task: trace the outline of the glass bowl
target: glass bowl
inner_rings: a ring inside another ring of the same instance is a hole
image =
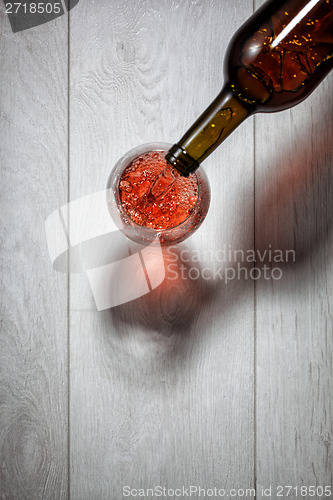
[[[132,161],[144,154],[151,152],[158,152],[166,154],[172,145],[167,143],[148,143],[137,147],[129,151],[122,157],[116,163],[109,176],[107,184],[107,202],[109,211],[118,228],[129,238],[137,243],[149,245],[158,239],[160,244],[165,246],[180,243],[190,236],[200,227],[206,216],[209,208],[210,200],[210,189],[208,179],[203,170],[201,168],[192,174],[196,179],[198,190],[198,197],[195,205],[186,219],[181,223],[173,227],[166,229],[156,229],[138,224],[132,220],[125,210],[120,197],[120,182],[125,169],[130,165]]]

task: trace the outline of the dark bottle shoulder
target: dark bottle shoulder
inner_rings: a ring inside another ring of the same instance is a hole
[[[313,8],[309,1],[293,0],[288,0],[284,2],[269,1],[242,26],[235,34],[229,45],[225,62],[225,77],[230,83],[236,96],[248,104],[254,106],[261,111],[274,111],[285,109],[297,104],[307,97],[332,68],[333,60],[333,1],[327,0],[320,0]]]

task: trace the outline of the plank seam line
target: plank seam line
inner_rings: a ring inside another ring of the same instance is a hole
[[[70,382],[70,368],[71,364],[70,361],[71,357],[70,344],[70,305],[71,301],[70,288],[70,272],[69,271],[67,281],[67,294],[68,298],[67,307],[67,369],[68,373],[67,378],[68,393],[67,410],[68,413],[67,418],[68,435],[67,436],[67,478],[68,500],[71,498],[71,458],[70,454],[71,446],[71,423],[70,419],[71,415],[70,396],[71,389]],[[67,162],[68,166],[67,171],[67,202],[70,203],[70,7],[67,13],[67,95]],[[68,231],[70,235],[70,210],[68,210]],[[68,261],[68,272],[69,270],[70,262]],[[68,254],[68,258],[69,260],[69,252]]]
[[[253,327],[254,331],[253,336],[253,406],[253,418],[254,420],[253,425],[254,441],[253,458],[254,462],[253,466],[254,474],[254,478],[255,498],[257,498],[257,422],[257,289],[256,282],[254,279],[253,294],[253,305],[254,309],[253,320]],[[253,240],[254,250],[256,253],[256,120],[254,115],[253,120]]]

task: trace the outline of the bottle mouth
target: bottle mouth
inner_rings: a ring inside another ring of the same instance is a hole
[[[174,144],[170,149],[166,155],[165,158],[170,165],[177,170],[181,174],[187,177],[192,173],[200,167],[199,163],[187,153],[186,149],[183,148],[176,144]]]

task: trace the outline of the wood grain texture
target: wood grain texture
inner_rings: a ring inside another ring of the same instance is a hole
[[[0,80],[1,190],[1,326],[0,349],[0,400],[1,404],[0,429],[0,499],[6,500],[67,499],[67,318],[67,277],[53,273],[46,246],[44,223],[48,214],[67,198],[67,18],[61,18],[49,24],[13,35],[1,1],[0,6],[1,42],[0,56],[1,74]]]
[[[258,249],[295,250],[295,260],[284,264],[267,263],[270,267],[279,266],[284,273],[280,280],[260,280],[256,287],[257,349],[257,476],[259,491],[262,486],[275,488],[279,485],[304,486],[332,485],[333,458],[332,445],[333,426],[332,335],[333,269],[332,265],[333,179],[333,130],[332,126],[333,96],[332,75],[329,75],[307,100],[293,109],[273,115],[257,115],[255,124],[256,212],[256,242]],[[287,498],[296,499],[299,495],[293,490]],[[312,498],[321,498],[320,492]]]
[[[224,488],[253,486],[254,476],[253,451],[253,283],[243,280],[230,282],[226,287],[218,276],[211,280],[170,279],[146,297],[102,313],[96,313],[91,294],[82,276],[73,276],[71,284],[71,499],[85,500],[122,498],[122,486],[129,485],[135,488],[161,486],[174,488],[189,484]],[[80,2],[71,18],[71,199],[105,187],[110,170],[118,158],[133,146],[150,141],[175,141],[222,88],[222,62],[227,43],[240,21],[252,12],[252,2],[225,2],[222,9],[220,1],[159,1],[112,2],[104,0],[96,3]],[[224,244],[241,249],[253,246],[253,124],[250,119],[228,141],[228,147],[214,154],[206,166],[212,185],[212,202],[209,215],[201,229],[177,250],[200,253],[200,262],[186,263],[187,269],[224,268],[228,263],[219,263],[215,254]],[[247,143],[247,150],[239,146],[240,141]]]
[[[295,260],[282,265],[283,277],[276,281],[262,281],[257,284],[257,308],[258,376],[257,380],[258,430],[258,480],[260,484],[321,485],[332,484],[332,329],[332,261],[331,256],[332,234],[332,142],[333,138],[331,122],[332,110],[332,81],[326,81],[303,105],[277,116],[272,122],[269,117],[257,117],[256,180],[256,240],[259,248],[295,249]]]
[[[252,1],[185,0],[81,1],[70,13],[70,95],[67,95],[67,17],[22,33],[12,34],[1,3],[0,8],[1,38],[1,213],[0,486],[0,500],[25,499],[120,500],[125,484],[135,488],[198,486],[209,488],[252,488],[257,481],[257,499],[264,498],[260,488],[272,486],[272,498],[276,498],[276,486],[332,485],[332,296],[332,125],[332,77],[328,77],[305,102],[289,111],[250,118],[203,164],[211,182],[212,200],[208,217],[199,231],[172,252],[164,252],[167,277],[162,286],[138,300],[98,314],[84,273],[70,276],[70,394],[67,385],[67,278],[51,270],[44,237],[44,220],[52,210],[67,201],[67,97],[70,102],[70,200],[104,188],[112,166],[121,155],[134,146],[151,141],[175,142],[222,88],[222,63],[228,42],[237,27],[252,13]],[[227,256],[228,248],[247,251],[255,246],[259,251],[295,249],[295,262],[283,263],[281,280],[260,280],[234,279],[225,284],[226,270],[243,264]],[[68,403],[70,408],[70,437],[68,433]]]

